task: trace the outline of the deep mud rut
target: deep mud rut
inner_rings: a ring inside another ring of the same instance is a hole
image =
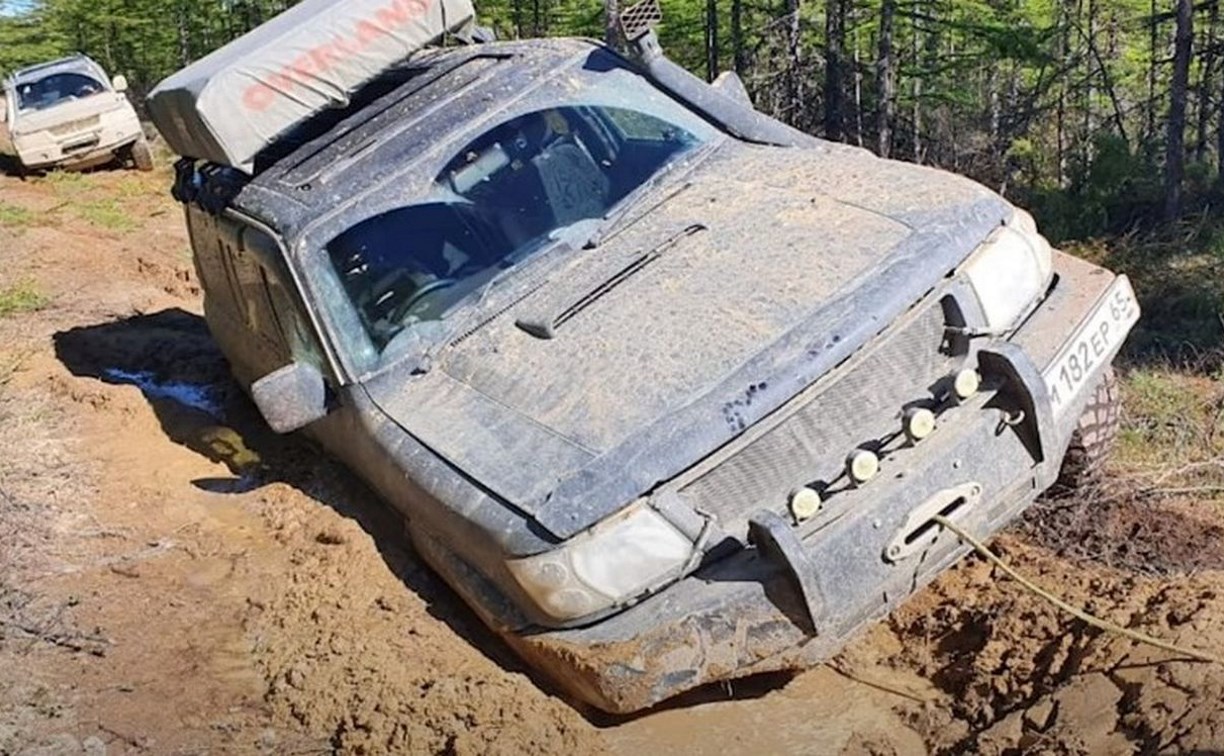
[[[301,442],[273,437],[232,383],[204,326],[180,215],[165,193],[166,174],[105,173],[24,181],[0,176],[0,291],[31,286],[49,298],[45,309],[0,318],[0,753],[356,752],[551,753],[621,752],[988,753],[1224,753],[1224,669],[1180,661],[1086,627],[1029,596],[977,559],[962,564],[847,649],[833,664],[798,676],[770,676],[707,689],[645,716],[620,721],[575,708],[533,677],[412,554],[397,523],[356,480]],[[1089,501],[1052,503],[994,544],[1020,569],[1090,610],[1157,636],[1217,652],[1224,648],[1224,512],[1217,500],[1179,500],[1091,510]]]

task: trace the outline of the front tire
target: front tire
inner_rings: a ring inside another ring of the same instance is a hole
[[[149,172],[154,170],[155,166],[154,158],[150,144],[143,135],[130,147],[130,156],[137,170],[144,172]]]
[[[1118,382],[1112,366],[1105,369],[1101,380],[1081,415],[1064,458],[1059,476],[1051,491],[1056,495],[1069,495],[1082,490],[1100,481],[1104,465],[1114,447],[1120,426],[1121,398]]]

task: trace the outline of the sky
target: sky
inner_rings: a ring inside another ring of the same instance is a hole
[[[0,0],[0,16],[12,16],[21,14],[31,9],[34,4],[34,0]]]

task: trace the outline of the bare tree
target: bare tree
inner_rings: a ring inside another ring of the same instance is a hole
[[[623,49],[623,42],[620,21],[620,0],[604,0],[605,43],[615,49]],[[516,0],[516,19],[518,14],[517,8],[519,0]]]
[[[1213,0],[1210,4],[1207,25],[1201,36],[1201,61],[1198,85],[1196,91],[1197,123],[1195,149],[1195,161],[1201,163],[1206,159],[1209,141],[1210,118],[1213,111],[1211,88],[1215,73],[1217,56],[1217,40],[1216,36],[1219,19],[1219,0]]]
[[[844,65],[846,0],[828,0],[826,11],[824,118],[824,137],[833,141],[842,141],[844,134]]]
[[[786,0],[786,7],[788,23],[786,77],[787,101],[783,109],[790,114],[790,122],[795,123],[802,117],[804,104],[802,95],[801,24],[800,15],[801,9],[800,0]]]
[[[1180,216],[1185,161],[1184,146],[1186,119],[1188,82],[1193,42],[1193,0],[1177,0],[1176,13],[1176,28],[1173,69],[1170,90],[1170,102],[1166,146],[1165,179],[1165,220],[1172,220]]]
[[[896,7],[896,0],[882,0],[876,70],[878,89],[877,130],[877,150],[880,156],[886,158],[890,156],[892,147],[892,126],[895,104],[895,76],[893,56],[893,31]]]
[[[731,0],[731,29],[734,70],[742,76],[746,73],[748,66],[745,48],[743,22],[743,0]]]

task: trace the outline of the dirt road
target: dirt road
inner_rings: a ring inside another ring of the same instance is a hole
[[[204,326],[182,221],[162,171],[151,176],[114,172],[20,180],[0,175],[0,753],[356,752],[553,753],[621,752],[1018,753],[1224,752],[1224,669],[1179,660],[1100,633],[1058,613],[976,560],[967,561],[849,648],[834,664],[793,678],[775,676],[722,686],[636,719],[614,720],[574,708],[526,671],[410,552],[397,523],[356,480],[304,444],[272,436],[236,389]],[[1189,492],[1101,495],[1100,500],[1052,503],[995,543],[1011,562],[1069,599],[1111,619],[1175,641],[1216,652],[1224,646],[1224,510],[1211,493],[1214,479],[1197,480]],[[1180,388],[1208,420],[1186,432],[1210,432],[1201,465],[1214,460],[1224,394],[1209,377],[1154,374]],[[1128,415],[1135,443],[1165,430],[1160,417]]]

